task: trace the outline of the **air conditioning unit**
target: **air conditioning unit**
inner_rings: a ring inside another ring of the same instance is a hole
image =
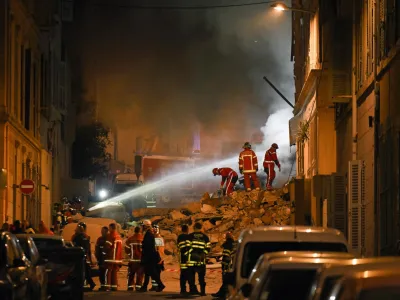
[[[352,251],[356,252],[361,255],[365,255],[365,239],[366,223],[365,216],[366,218],[365,207],[365,166],[364,161],[361,160],[349,161],[348,184],[349,189],[348,194],[348,214],[349,218],[348,235],[348,241]]]

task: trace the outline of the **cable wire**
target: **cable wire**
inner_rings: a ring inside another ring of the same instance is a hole
[[[275,3],[278,1],[274,1],[266,1],[256,2],[237,4],[224,5],[204,6],[159,6],[137,5],[129,5],[110,3],[90,3],[91,6],[100,6],[117,8],[140,9],[152,9],[158,10],[156,9],[165,10],[188,10],[195,9],[193,10],[204,9],[209,9],[232,8],[243,7],[250,6],[263,5]]]

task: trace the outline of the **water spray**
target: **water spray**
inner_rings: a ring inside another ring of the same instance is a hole
[[[110,204],[114,204],[118,202],[122,202],[126,200],[136,196],[145,194],[150,192],[158,188],[166,187],[172,183],[178,183],[179,181],[198,178],[202,174],[209,173],[211,177],[211,170],[217,165],[220,167],[224,167],[228,166],[236,169],[234,165],[238,166],[238,156],[236,157],[230,158],[222,161],[214,162],[208,164],[204,166],[185,171],[170,175],[158,181],[151,183],[146,184],[142,186],[117,196],[113,197],[98,204],[89,209],[89,211],[92,211],[109,206]],[[256,152],[257,157],[264,157],[265,151]],[[259,164],[262,165],[263,159],[261,161],[259,158]]]

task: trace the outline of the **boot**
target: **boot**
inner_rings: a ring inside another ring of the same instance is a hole
[[[200,286],[200,295],[202,296],[206,296],[205,287],[207,286],[204,284]]]
[[[192,287],[191,286],[189,294],[192,295],[200,295],[200,293],[197,288],[196,286]]]
[[[156,290],[156,292],[161,292],[165,289],[165,285],[161,284],[159,285],[158,286]]]

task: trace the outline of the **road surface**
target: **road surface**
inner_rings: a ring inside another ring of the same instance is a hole
[[[166,292],[157,293],[155,292],[141,293],[122,291],[118,291],[116,292],[89,292],[85,294],[84,300],[109,300],[113,299],[124,300],[129,300],[134,298],[142,300],[150,300],[173,299],[194,299],[205,300],[212,299],[210,295],[202,297],[193,296],[189,296],[181,297],[178,293]]]
[[[211,294],[217,292],[221,284],[221,268],[213,269],[207,269],[206,278],[206,292],[208,296],[203,297],[197,296],[187,296],[183,297],[179,295],[180,288],[179,285],[179,266],[175,265],[169,265],[165,271],[161,275],[162,280],[166,287],[164,291],[160,293],[152,292],[143,293],[131,292],[127,292],[127,267],[122,267],[118,274],[119,286],[117,292],[102,292],[96,291],[100,286],[97,278],[93,278],[97,285],[93,292],[85,292],[85,300],[98,300],[121,299],[121,300],[128,299],[132,299],[132,297],[139,299],[150,299],[154,300],[163,299],[212,299]],[[150,283],[149,288],[152,287]]]

